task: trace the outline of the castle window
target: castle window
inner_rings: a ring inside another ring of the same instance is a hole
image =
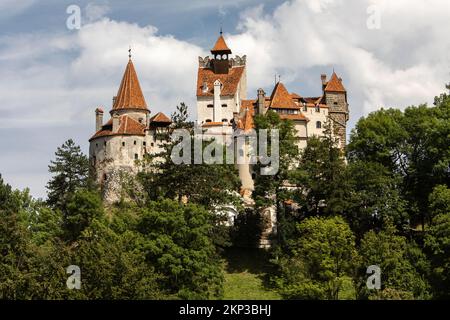
[[[138,155],[137,152],[134,156],[135,160],[138,160]]]
[[[207,106],[208,108],[212,108],[215,106],[212,104],[208,104]]]
[[[107,180],[107,176],[106,172],[103,176],[103,180],[106,181]]]
[[[208,123],[212,122],[211,119],[206,119],[206,123]]]
[[[104,140],[104,146],[108,145],[107,144],[106,140],[105,142]]]
[[[316,123],[316,127],[317,129],[321,129],[322,126],[321,121],[317,121]]]
[[[339,104],[336,102],[332,103],[336,106]]]
[[[228,122],[228,120],[226,119],[222,119],[222,122]]]
[[[316,105],[315,110],[316,112],[320,112],[320,106],[318,105]]]
[[[143,123],[143,118],[139,118],[139,123]]]
[[[135,146],[137,143],[135,139],[134,144]]]
[[[144,146],[146,146],[146,142],[144,140],[143,145]]]
[[[222,107],[226,108],[227,106],[227,104],[222,104]]]
[[[154,145],[154,143],[151,143],[151,147],[155,146]]]
[[[125,142],[122,142],[122,146],[125,146]]]
[[[98,147],[98,143],[96,143],[96,147]]]

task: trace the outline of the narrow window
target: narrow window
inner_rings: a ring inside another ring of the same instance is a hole
[[[225,108],[227,107],[227,104],[222,104],[222,107]]]
[[[207,106],[208,108],[212,108],[215,106],[212,104],[208,104]]]
[[[125,142],[122,142],[122,146],[125,146]]]
[[[135,139],[134,144],[135,146],[137,143]]]
[[[137,153],[134,155],[136,161],[137,159],[138,161],[138,154]]]
[[[144,141],[143,144],[143,146],[146,146],[146,141]]]
[[[228,120],[226,119],[222,119],[222,122],[228,122]]]
[[[320,112],[320,106],[318,105],[316,105],[315,110],[316,112]]]
[[[321,121],[317,121],[316,124],[316,128],[319,129],[321,128]]]
[[[151,143],[151,147],[155,146],[154,145],[154,143]]]

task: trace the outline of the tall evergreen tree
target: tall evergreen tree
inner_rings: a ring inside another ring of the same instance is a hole
[[[66,208],[66,204],[70,196],[79,188],[84,188],[89,186],[89,162],[87,157],[82,152],[80,146],[76,145],[72,139],[68,139],[61,147],[58,147],[55,153],[56,159],[51,161],[49,167],[49,171],[53,176],[47,185],[48,193],[48,203],[51,207],[63,210]]]

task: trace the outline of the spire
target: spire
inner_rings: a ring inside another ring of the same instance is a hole
[[[273,108],[298,108],[291,96],[285,87],[281,82],[278,82],[275,86],[275,87],[272,93],[271,98],[270,107]]]
[[[140,86],[139,82],[133,63],[131,59],[131,47],[129,50],[129,60],[127,65],[112,109],[114,110],[127,109],[142,109],[147,110],[147,105]]]
[[[220,34],[213,48],[211,51],[212,54],[218,53],[219,54],[230,54],[232,53],[230,49],[228,47],[223,37],[222,32],[222,28],[220,31]]]
[[[346,92],[346,90],[343,85],[342,82],[342,81],[333,70],[333,74],[332,74],[331,78],[326,85],[324,91],[327,92]]]

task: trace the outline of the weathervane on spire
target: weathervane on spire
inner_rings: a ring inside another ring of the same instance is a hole
[[[223,29],[222,31],[223,25],[222,21],[220,27],[220,35],[224,34],[223,33]]]
[[[128,54],[130,61],[131,59],[131,55],[132,57],[131,53],[131,49],[132,51],[131,46],[130,44],[129,48],[128,53],[129,51],[129,56]]]

